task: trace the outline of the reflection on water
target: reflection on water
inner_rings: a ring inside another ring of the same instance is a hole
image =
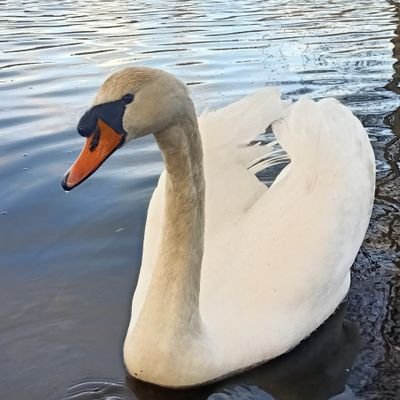
[[[125,383],[115,383],[111,385],[107,382],[95,381],[84,382],[69,388],[67,397],[62,400],[82,400],[96,398],[91,396],[97,392],[103,394],[99,397],[108,395],[120,399],[182,400],[186,399],[197,400],[204,400],[211,396],[209,400],[236,399],[245,399],[250,398],[272,400],[273,398],[286,400],[321,399],[327,399],[344,391],[350,392],[345,386],[352,365],[359,349],[359,333],[356,324],[344,322],[345,307],[341,306],[333,316],[316,332],[293,351],[271,362],[232,378],[203,387],[187,390],[173,390],[161,388],[127,377]],[[213,396],[213,392],[222,394]]]
[[[335,96],[352,108],[368,129],[377,156],[378,178],[377,196],[371,228],[354,267],[352,287],[347,304],[346,318],[360,326],[360,349],[356,358],[358,334],[352,322],[342,323],[343,311],[290,355],[228,381],[191,392],[192,399],[202,399],[226,388],[255,386],[278,399],[326,399],[343,392],[342,398],[395,398],[400,392],[400,288],[398,251],[400,234],[399,113],[399,7],[393,2],[372,2],[368,0],[343,1],[238,0],[232,8],[224,1],[96,1],[0,0],[0,182],[0,277],[0,385],[3,398],[20,399],[186,399],[189,393],[167,391],[126,378],[120,349],[129,317],[130,302],[140,263],[141,243],[147,203],[162,165],[152,138],[143,139],[117,153],[94,178],[69,195],[60,190],[60,178],[81,147],[81,139],[74,130],[77,121],[106,75],[126,65],[145,65],[167,69],[188,83],[199,110],[224,104],[265,85],[280,85],[285,96],[295,98],[304,93],[316,97]]]

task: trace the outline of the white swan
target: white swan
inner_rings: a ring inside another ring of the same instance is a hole
[[[171,75],[163,71],[144,68],[128,68],[114,74],[106,80],[97,95],[93,106],[80,120],[78,130],[87,140],[84,149],[64,178],[63,187],[70,190],[92,174],[110,154],[128,140],[153,133],[162,153],[166,168],[151,199],[146,225],[142,266],[133,301],[131,319],[124,346],[124,360],[130,374],[142,380],[169,387],[184,387],[206,383],[264,362],[290,350],[328,318],[346,295],[350,282],[350,269],[364,237],[370,218],[374,195],[375,175],[374,155],[365,130],[349,109],[332,99],[315,102],[305,98],[290,106],[281,101],[278,89],[264,89],[222,109],[200,116],[198,127],[194,108],[185,86]],[[247,146],[248,142],[272,123],[277,140],[289,155],[291,162],[281,173],[269,189],[246,167],[271,148],[264,146]]]

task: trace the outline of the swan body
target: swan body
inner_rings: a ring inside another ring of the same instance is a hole
[[[198,120],[184,84],[163,71],[141,68],[129,68],[112,75],[100,89],[94,105],[114,102],[128,93],[135,93],[135,100],[126,107],[122,123],[128,140],[153,132],[166,166],[150,201],[145,231],[142,265],[133,300],[131,318],[124,345],[124,360],[129,373],[141,380],[169,387],[185,387],[206,383],[249,368],[287,352],[310,334],[329,317],[344,298],[350,286],[350,268],[362,243],[369,221],[373,204],[375,181],[375,164],[373,152],[365,129],[349,109],[332,98],[315,102],[305,97],[293,104],[281,100],[278,88],[266,88],[216,111],[204,113]],[[269,188],[256,178],[254,171],[274,163],[281,156],[270,146],[247,145],[270,125],[281,148],[287,152],[290,162]]]

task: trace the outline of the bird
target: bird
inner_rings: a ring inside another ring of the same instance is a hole
[[[161,152],[165,166],[149,203],[145,229],[140,274],[133,297],[130,321],[123,347],[124,362],[129,374],[139,380],[170,388],[183,388],[207,384],[254,367],[291,350],[314,331],[334,312],[349,291],[351,266],[357,255],[368,227],[373,205],[375,185],[375,159],[367,132],[349,108],[332,98],[315,101],[305,96],[294,102],[284,100],[278,87],[265,87],[219,109],[206,111],[198,116],[186,85],[173,75],[163,70],[144,67],[128,67],[113,73],[99,89],[90,108],[79,120],[77,130],[86,140],[81,153],[62,179],[63,190],[71,190],[91,176],[109,156],[131,140],[152,134]],[[256,173],[285,159],[290,160],[269,186],[258,180]],[[264,147],[256,138],[271,126],[276,140]]]

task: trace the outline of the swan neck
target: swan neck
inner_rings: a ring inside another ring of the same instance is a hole
[[[199,303],[200,280],[204,241],[204,178],[202,157],[202,146],[196,118],[194,114],[180,119],[179,123],[155,135],[165,163],[166,171],[166,179],[165,186],[166,198],[161,240],[150,292],[155,287],[157,293],[162,293],[167,297],[161,300],[168,309],[167,315],[172,313],[178,326],[193,324],[193,328],[200,328]]]

